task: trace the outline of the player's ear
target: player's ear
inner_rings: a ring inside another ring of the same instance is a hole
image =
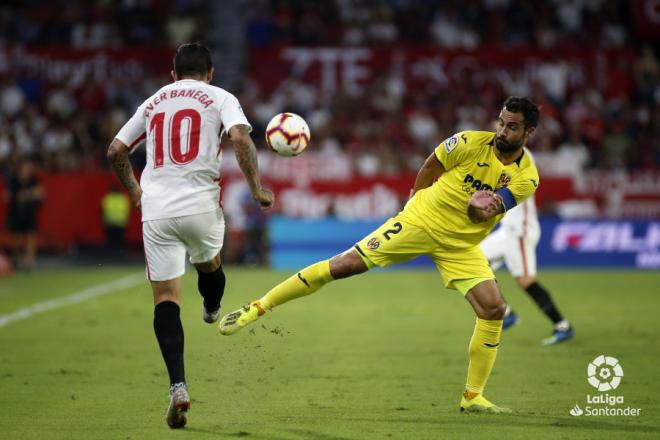
[[[210,83],[212,81],[214,73],[214,67],[211,67],[208,72],[207,75],[207,82]]]
[[[536,128],[534,127],[530,127],[526,129],[526,134],[527,140],[531,139],[534,133]]]
[[[173,80],[175,81],[179,80],[177,78],[176,72],[173,70],[172,69],[170,73]]]

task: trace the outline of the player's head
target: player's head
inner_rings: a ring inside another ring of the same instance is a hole
[[[512,153],[523,147],[531,136],[538,125],[539,115],[539,107],[527,97],[521,97],[511,96],[505,101],[502,109],[499,115],[496,126],[496,146],[498,150],[504,153]]]
[[[183,44],[178,47],[173,58],[173,65],[174,69],[171,73],[174,81],[186,78],[198,79],[203,81],[210,82],[213,72],[213,67],[210,52],[208,48],[200,43],[196,42]]]

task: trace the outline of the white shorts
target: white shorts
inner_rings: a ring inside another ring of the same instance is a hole
[[[525,276],[536,276],[537,269],[536,262],[536,247],[540,238],[540,232],[530,233],[524,236],[519,235],[505,227],[501,227],[484,239],[481,243],[481,248],[486,258],[490,262],[491,268],[495,271],[505,263],[512,276],[516,277]]]
[[[225,225],[222,209],[210,212],[173,218],[153,220],[143,222],[143,238],[148,279],[152,281],[165,281],[180,277],[185,273],[185,256],[187,251],[190,256],[190,262],[194,264],[210,261],[219,253],[223,245]]]

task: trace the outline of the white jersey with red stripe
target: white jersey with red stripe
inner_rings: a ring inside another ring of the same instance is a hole
[[[508,211],[501,220],[501,227],[509,230],[514,235],[520,237],[538,237],[540,234],[540,227],[534,196],[532,195],[521,204],[516,206]]]
[[[140,180],[142,191],[142,221],[179,217],[218,210],[220,195],[220,166],[222,157],[220,143],[223,134],[236,125],[245,125],[251,128],[235,96],[220,88],[198,80],[185,79],[166,85],[140,105],[135,113],[115,137],[133,151],[146,137],[146,153],[147,161]]]
[[[537,271],[536,258],[536,247],[539,241],[541,232],[534,202],[533,196],[506,213],[499,228],[486,237],[481,243],[480,247],[486,258],[490,263],[492,269],[496,270],[504,263],[513,277],[528,276],[535,276]]]

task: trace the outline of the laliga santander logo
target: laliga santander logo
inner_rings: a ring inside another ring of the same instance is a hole
[[[584,414],[584,411],[579,407],[577,403],[576,403],[574,407],[569,411],[570,415],[575,416],[580,416]]]
[[[585,407],[581,407],[576,403],[574,407],[569,410],[569,414],[574,417],[585,416],[628,416],[636,417],[641,415],[642,408],[637,407],[625,406],[624,395],[619,395],[609,394],[609,391],[614,390],[618,388],[624,375],[623,369],[616,358],[610,356],[600,355],[588,364],[587,371],[588,375],[587,379],[590,385],[597,389],[600,392],[594,395],[588,394]]]
[[[588,366],[587,370],[588,376],[588,382],[599,391],[607,391],[616,389],[620,385],[621,379],[624,375],[623,369],[616,358],[604,355],[600,355],[593,360]]]

